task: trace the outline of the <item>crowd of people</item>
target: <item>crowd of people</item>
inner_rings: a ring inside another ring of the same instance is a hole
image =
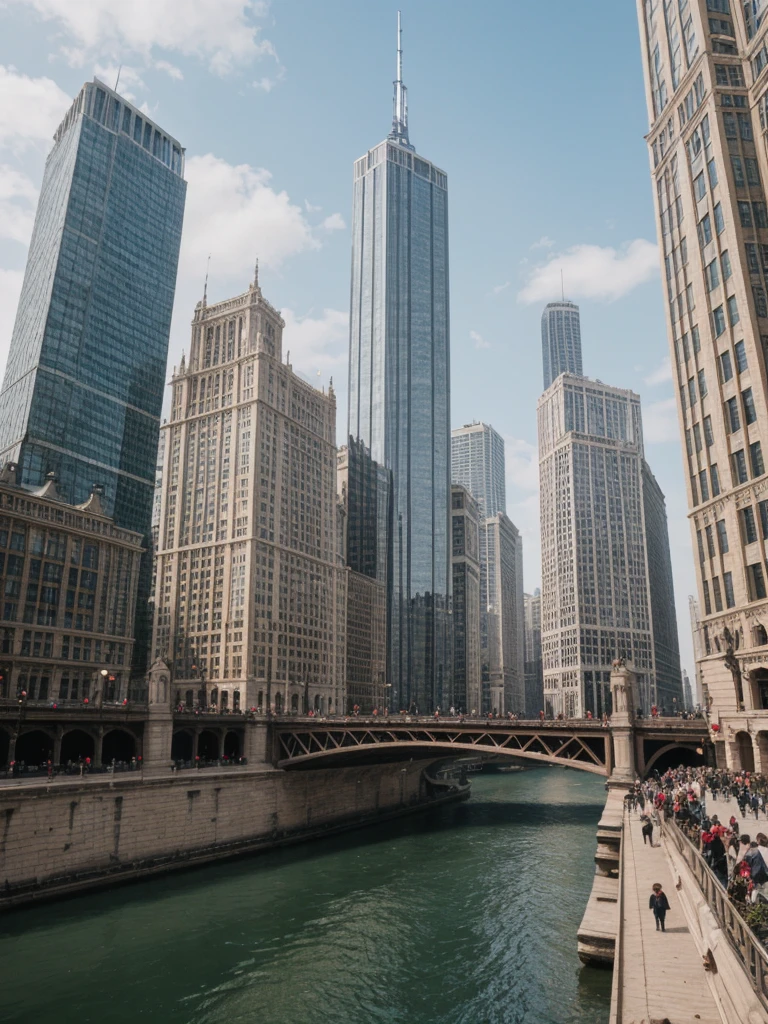
[[[626,798],[629,810],[639,812],[644,842],[653,843],[654,821],[673,819],[698,849],[735,906],[750,924],[754,922],[754,908],[765,903],[768,916],[768,777],[759,773],[718,769],[677,767],[662,774],[655,772],[644,782],[638,779]],[[727,821],[707,807],[707,796],[733,806]],[[742,820],[755,820],[755,833],[744,831]],[[764,831],[759,827],[765,821]]]

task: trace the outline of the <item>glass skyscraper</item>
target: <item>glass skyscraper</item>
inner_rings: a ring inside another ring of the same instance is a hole
[[[47,161],[0,401],[0,461],[18,463],[22,483],[40,486],[50,471],[56,475],[60,492],[69,503],[85,502],[94,483],[102,484],[104,509],[121,526],[140,531],[149,541],[160,417],[185,198],[184,151],[166,132],[98,80],[85,84],[55,134],[55,143]],[[140,584],[139,608],[147,604],[150,566],[147,558]]]
[[[561,373],[570,373],[578,376],[582,375],[582,361],[579,306],[574,303],[563,300],[549,303],[542,314],[542,346],[544,390],[546,390]]]
[[[392,129],[388,137],[354,164],[353,235],[350,330],[349,441],[363,442],[373,460],[391,472],[392,490],[387,527],[388,677],[393,706],[429,710],[445,701],[450,691],[450,642],[448,616],[450,593],[450,432],[449,405],[449,308],[447,182],[446,174],[417,154],[409,141],[406,90],[402,80],[402,56],[398,21],[398,64]]]

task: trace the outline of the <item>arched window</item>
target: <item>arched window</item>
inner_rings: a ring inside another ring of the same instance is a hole
[[[229,698],[229,692],[225,690],[221,692],[221,706],[222,710],[228,708]]]
[[[291,711],[298,712],[298,707],[299,697],[297,693],[294,693],[291,697]]]
[[[316,694],[314,698],[314,709],[318,712],[321,708],[321,698],[319,694]]]
[[[240,710],[240,691],[236,689],[233,693],[233,710]]]
[[[283,709],[283,698],[282,693],[278,692],[275,697],[275,713],[280,714]]]
[[[755,646],[763,646],[768,644],[768,633],[763,625],[758,623],[754,626],[753,633]]]
[[[187,690],[185,696],[185,703],[187,707],[192,707],[194,700],[194,695],[193,690]]]
[[[211,693],[210,701],[211,705],[215,706],[218,702],[218,689],[214,688]]]
[[[259,690],[257,697],[257,706],[259,710],[263,709],[263,690]]]

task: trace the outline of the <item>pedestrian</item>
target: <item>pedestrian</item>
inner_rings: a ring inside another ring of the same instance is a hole
[[[649,908],[653,911],[656,922],[656,930],[665,931],[665,923],[666,913],[671,909],[666,895],[663,891],[662,883],[654,883],[652,887],[652,893],[649,900]]]
[[[756,821],[758,819],[759,809],[759,799],[757,793],[753,792],[750,798],[750,807],[753,813]]]
[[[653,848],[653,824],[649,816],[645,814],[642,814],[640,819],[642,826],[642,833],[645,846],[649,842]]]

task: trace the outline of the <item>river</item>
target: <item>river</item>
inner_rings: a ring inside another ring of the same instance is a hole
[[[594,867],[595,832],[605,795],[601,778],[573,770],[538,768],[527,772],[472,776],[473,794],[469,801],[325,840],[4,915],[0,948],[3,980],[0,1019],[9,1024],[349,1024],[601,1024],[608,1021],[611,972],[581,966],[576,954],[576,931],[589,895]]]

